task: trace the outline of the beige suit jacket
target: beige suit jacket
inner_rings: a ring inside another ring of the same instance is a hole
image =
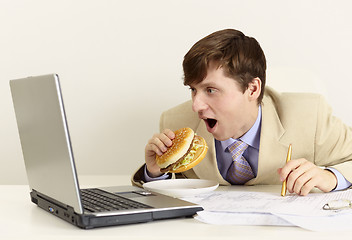
[[[319,166],[325,167],[329,166],[338,170],[348,181],[352,182],[352,129],[344,124],[341,120],[333,116],[331,109],[325,101],[323,97],[317,94],[301,93],[279,93],[266,86],[265,94],[261,105],[262,109],[262,117],[259,154],[258,163],[258,172],[256,177],[246,183],[246,185],[263,184],[281,184],[276,170],[285,164],[288,147],[291,142],[292,145],[292,159],[304,158]],[[214,138],[206,129],[204,121],[200,120],[197,114],[192,111],[192,102],[188,101],[169,110],[163,113],[160,120],[160,130],[167,128],[174,130],[184,127],[191,127],[199,135],[205,138],[209,148],[206,156],[201,163],[196,166],[192,169],[172,177],[197,178],[214,180],[223,185],[230,185],[221,175],[217,165]],[[132,176],[132,183],[140,187],[142,183],[142,167]]]

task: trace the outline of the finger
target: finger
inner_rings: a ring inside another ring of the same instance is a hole
[[[163,133],[155,134],[149,141],[146,150],[149,151],[154,152],[160,156],[161,155],[168,150],[166,149],[172,145],[172,139],[169,139],[173,137],[174,137],[174,133],[170,130],[166,129]]]
[[[161,155],[167,150],[167,148],[163,142],[162,142],[160,138],[160,134],[155,134],[148,142],[148,143],[146,146],[146,152],[148,152],[148,155],[152,155],[156,153],[156,154]]]
[[[172,130],[168,129],[165,129],[163,132],[168,138],[172,140],[173,139],[175,138],[175,134]]]
[[[146,154],[146,156],[150,157],[154,157],[156,153],[158,156],[159,154],[159,156],[163,154],[163,153],[157,145],[152,142],[149,142],[146,146],[145,150]]]
[[[306,196],[316,185],[315,181],[313,180],[315,179],[311,179],[305,183],[301,189],[299,195]]]
[[[288,185],[289,191],[294,192],[298,194],[300,194],[301,190],[307,182],[313,178],[316,171],[316,166],[312,163],[304,159],[303,163],[301,165],[291,172],[288,178]]]
[[[281,169],[279,175],[280,173],[280,180],[283,181],[284,181],[293,170],[297,168],[302,164],[304,159],[294,159],[285,164]]]
[[[293,192],[294,192],[299,195],[302,195],[302,193],[307,192],[308,187],[309,189],[308,181],[309,183],[312,179],[312,177],[310,173],[311,172],[305,172],[297,178],[294,183],[293,188]],[[309,192],[311,189],[308,190],[308,191]]]
[[[310,162],[304,161],[303,162],[299,161],[301,162],[299,166],[293,170],[292,170],[287,179],[287,188],[290,193],[294,192],[298,194],[299,194],[303,185],[307,181],[312,177],[308,174],[307,173],[312,166],[311,166]]]
[[[172,144],[172,133],[174,132],[169,133],[171,132],[164,132],[159,135],[158,134],[158,138],[163,145],[164,145],[165,149],[166,152],[168,146],[169,148]]]
[[[287,178],[287,188],[290,193],[294,192],[294,187],[296,183],[296,181],[303,173],[302,165],[299,165],[298,167],[292,170],[289,174]]]

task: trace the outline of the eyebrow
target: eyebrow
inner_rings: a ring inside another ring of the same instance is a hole
[[[190,84],[189,87],[194,88],[195,88],[195,85],[196,85],[200,88],[204,88],[211,87],[217,88],[217,86],[215,82],[211,82],[207,83],[209,82],[204,83],[203,81],[201,82],[200,83],[194,85]]]

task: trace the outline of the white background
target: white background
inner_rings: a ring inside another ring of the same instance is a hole
[[[197,40],[219,29],[234,28],[243,31],[246,35],[255,37],[261,45],[267,57],[267,84],[281,91],[294,91],[317,92],[323,94],[334,109],[334,113],[352,126],[351,97],[352,19],[352,1],[317,1],[300,0],[296,1],[252,0],[173,0],[133,0],[127,1],[107,0],[0,0],[0,184],[27,183],[9,86],[9,79],[53,73],[58,73],[60,77],[78,171],[82,175],[96,174],[100,175],[131,174],[144,162],[144,148],[147,141],[158,129],[158,123],[161,112],[190,98],[189,89],[182,84],[182,57]]]

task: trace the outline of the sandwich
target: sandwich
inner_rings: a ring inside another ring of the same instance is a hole
[[[205,156],[207,152],[208,148],[204,138],[195,134],[193,130],[187,127],[188,128],[182,128],[175,131],[175,137],[172,141],[172,144],[162,156],[156,156],[156,164],[160,167],[160,171],[164,173],[168,172],[175,173],[183,172],[192,168],[202,161]]]

